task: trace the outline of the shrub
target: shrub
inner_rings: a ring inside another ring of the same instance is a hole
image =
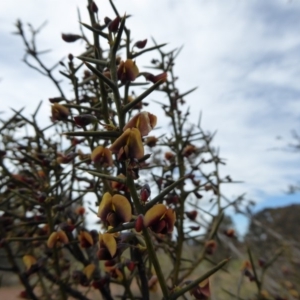
[[[0,153],[3,174],[0,203],[3,212],[0,218],[1,247],[11,267],[4,270],[16,272],[25,289],[19,297],[33,299],[88,299],[88,293],[91,288],[99,291],[104,299],[114,299],[113,284],[123,286],[122,299],[150,299],[150,293],[160,287],[163,299],[176,299],[188,292],[197,299],[208,299],[210,295],[210,276],[228,264],[229,256],[221,252],[214,256],[221,244],[229,244],[235,233],[232,228],[221,226],[225,210],[232,206],[238,211],[244,200],[242,196],[230,202],[221,192],[221,185],[233,182],[229,176],[222,178],[219,173],[219,166],[225,163],[212,145],[213,135],[203,130],[199,121],[193,123],[189,118],[189,110],[185,100],[194,89],[181,93],[176,85],[175,62],[180,50],[163,51],[165,44],[149,44],[148,40],[134,41],[126,24],[128,16],[120,14],[110,0],[115,15],[98,22],[96,2],[88,0],[90,24],[81,23],[81,34],[62,34],[62,40],[69,43],[83,40],[86,48],[78,57],[69,54],[67,60],[56,65],[63,69],[59,73],[71,83],[73,94],[66,94],[51,68],[47,68],[36,49],[35,40],[37,31],[33,31],[32,41],[27,39],[21,21],[17,22],[18,33],[25,43],[27,55],[25,62],[48,76],[57,88],[58,95],[49,99],[51,106],[51,125],[42,128],[37,121],[39,106],[30,118],[18,111],[7,121],[2,121],[1,133],[3,138],[3,147]],[[263,286],[254,267],[252,254],[248,249],[250,262],[244,266],[242,273],[257,283],[259,299]],[[151,61],[153,71],[149,72],[138,64],[138,59],[147,53],[155,56]],[[167,128],[156,129],[162,120],[169,124]],[[97,217],[99,221],[96,230],[90,226]],[[88,39],[84,32],[92,32],[92,41]],[[207,262],[199,275],[199,267],[205,260]],[[149,96],[162,99],[154,102]]]

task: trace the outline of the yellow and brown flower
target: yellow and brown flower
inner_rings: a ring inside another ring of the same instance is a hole
[[[196,148],[194,145],[188,144],[190,145],[188,145],[183,149],[182,154],[185,157],[189,157],[190,155],[195,154],[197,149]]]
[[[52,248],[58,243],[68,244],[69,242],[69,240],[65,232],[61,230],[60,230],[56,232],[52,232],[47,241],[47,246],[50,248]]]
[[[88,265],[84,268],[82,272],[83,272],[83,273],[87,278],[89,280],[91,279],[94,272],[96,268],[97,267],[93,264],[90,264]]]
[[[139,74],[139,70],[135,63],[136,62],[131,59],[127,59],[124,63],[124,61],[121,61],[117,71],[117,75],[119,80],[123,83],[125,83],[129,81],[134,81]]]
[[[145,136],[149,134],[149,133],[156,125],[157,121],[157,117],[149,112],[143,111],[134,116],[124,127],[123,130],[124,131],[129,128],[136,128],[140,130],[141,136]]]
[[[203,281],[196,287],[191,290],[190,293],[192,295],[198,300],[205,300],[209,298],[210,296],[210,289],[209,278],[208,278]]]
[[[119,194],[116,194],[112,196],[109,192],[106,192],[103,196],[98,211],[98,215],[101,219],[102,221],[106,223],[110,226],[114,227],[125,222],[129,222],[131,220],[132,216],[132,211],[131,206],[127,198]]]
[[[107,148],[105,148],[102,146],[97,146],[93,151],[91,155],[91,159],[94,163],[95,165],[100,167],[101,166],[107,167],[108,166],[113,166],[113,163],[111,151]]]
[[[142,142],[140,131],[136,128],[127,128],[120,137],[115,140],[113,144],[109,148],[112,153],[116,153],[118,155],[118,159],[121,160],[131,159],[132,160],[137,159],[141,159],[144,155],[144,148]]]
[[[162,204],[157,204],[151,208],[147,211],[144,217],[144,226],[146,227],[150,227],[153,232],[165,234],[170,233],[173,231],[175,222],[176,220],[176,216],[175,212],[171,209]]]
[[[148,281],[148,287],[151,292],[157,292],[158,288],[158,279],[156,275],[152,275],[150,279]]]
[[[99,260],[110,260],[112,259],[116,256],[117,252],[117,244],[114,234],[104,233],[103,234],[99,234],[99,246],[100,246],[98,251],[97,254]]]
[[[25,264],[26,268],[27,271],[31,269],[37,262],[36,258],[31,255],[24,255],[23,258],[24,266]]]
[[[94,243],[92,235],[87,231],[86,230],[82,230],[82,232],[81,230],[78,236],[78,239],[80,243],[80,246],[83,248],[88,248],[92,246],[93,246]]]
[[[52,121],[56,121],[65,120],[68,118],[69,114],[70,113],[68,108],[60,104],[56,103],[55,103],[51,106],[51,110],[52,118],[51,116]]]

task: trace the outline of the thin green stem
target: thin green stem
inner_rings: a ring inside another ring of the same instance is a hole
[[[143,228],[143,236],[144,236],[148,252],[149,257],[153,265],[159,282],[163,293],[164,299],[168,299],[169,295],[169,291],[162,271],[161,268],[160,264],[156,255],[156,252],[152,243],[151,236],[147,228]],[[132,177],[127,175],[127,184],[130,190],[130,193],[137,211],[139,214],[143,214],[143,207],[140,203],[139,197],[138,197],[135,186],[134,181]]]

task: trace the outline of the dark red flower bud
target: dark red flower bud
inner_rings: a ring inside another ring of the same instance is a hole
[[[5,240],[4,238],[0,240],[0,248],[4,247],[4,246],[6,242],[6,238]]]
[[[147,39],[144,40],[140,41],[137,41],[135,44],[135,45],[137,48],[142,49],[146,46],[147,42]]]
[[[92,286],[96,289],[98,289],[102,288],[109,283],[109,278],[110,277],[107,276],[103,277],[98,280],[96,280],[92,282]]]
[[[195,195],[197,199],[199,199],[203,198],[203,196],[197,192],[195,190],[194,195]]]
[[[104,23],[107,25],[113,21],[108,17],[105,17],[104,19]]]
[[[140,198],[142,202],[146,202],[150,196],[151,194],[151,190],[149,184],[145,184],[142,188],[140,192]]]
[[[139,215],[136,220],[135,225],[135,229],[137,232],[141,232],[144,227],[144,219],[143,215]]]
[[[68,58],[71,62],[72,61],[74,57],[71,53],[70,55],[69,53]]]
[[[244,270],[244,275],[249,278],[250,283],[251,282],[255,280],[255,278],[251,271],[250,271],[247,269]]]
[[[266,262],[263,258],[259,258],[258,262],[259,266],[263,268],[264,267]]]
[[[89,7],[91,12],[96,13],[98,12],[98,8],[95,2],[93,0]]]
[[[231,228],[230,228],[226,230],[225,230],[224,234],[229,237],[233,237],[235,233],[235,230]]]
[[[120,22],[120,18],[118,15],[114,20],[109,23],[108,28],[110,32],[116,33],[118,30],[118,29]]]
[[[61,36],[64,41],[69,43],[77,41],[77,40],[83,38],[79,35],[73,34],[62,34]]]
[[[170,161],[174,159],[175,155],[173,153],[169,152],[165,152],[165,156],[164,154],[166,160]]]
[[[72,278],[76,283],[81,282],[84,276],[83,272],[78,270],[74,270],[76,271],[73,271],[72,276]]]
[[[189,226],[189,228],[193,231],[198,231],[200,228],[200,226]]]
[[[252,275],[252,273],[248,270],[250,269],[245,269],[244,271],[244,275],[247,277],[251,277]]]
[[[28,299],[28,295],[26,291],[27,290],[24,290],[19,293],[19,298],[26,299]]]
[[[150,82],[155,83],[161,80],[163,81],[161,82],[166,82],[167,78],[167,73],[165,72],[162,73],[157,75],[154,75],[150,73],[146,73],[146,72],[141,75],[145,75],[144,76],[147,81],[152,81]]]
[[[0,150],[0,156],[1,158],[5,156],[6,155],[6,151],[4,150]]]
[[[55,97],[53,98],[49,98],[49,102],[52,103],[58,103],[64,100],[64,98],[62,97]]]
[[[74,117],[74,120],[77,126],[82,127],[86,126],[90,124],[94,124],[98,121],[96,117],[92,115],[88,114],[83,114]]]
[[[168,204],[175,204],[179,203],[179,196],[175,193],[170,193],[166,198],[167,205]]]
[[[47,194],[44,192],[40,192],[37,197],[38,202],[43,203],[46,199],[47,198]]]
[[[128,260],[126,263],[126,268],[127,266],[128,270],[132,272],[133,271],[135,267],[135,263],[132,261]]]
[[[217,247],[217,243],[213,240],[210,240],[206,242],[205,245],[206,254],[211,255],[214,253]]]
[[[71,224],[67,222],[64,222],[59,224],[60,229],[66,232],[71,232],[75,229],[75,225]]]
[[[112,266],[116,265],[116,261],[112,259],[110,260],[105,261],[104,266],[107,267],[114,267]],[[104,268],[106,269],[107,272],[109,269]]]
[[[194,221],[196,219],[198,212],[195,210],[187,212],[186,211],[186,215],[190,220]]]

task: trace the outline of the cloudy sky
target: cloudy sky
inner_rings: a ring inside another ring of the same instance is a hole
[[[207,0],[163,0],[159,1],[145,0],[115,0],[121,14],[125,12],[132,15],[128,22],[135,40],[154,37],[158,43],[168,42],[167,50],[185,45],[177,61],[176,70],[180,79],[178,83],[182,91],[198,86],[198,90],[186,98],[192,109],[192,117],[197,119],[201,110],[203,114],[202,123],[204,130],[218,131],[214,144],[220,148],[221,156],[227,159],[227,165],[223,172],[245,183],[232,186],[226,191],[229,196],[236,196],[244,192],[259,203],[257,207],[274,206],[295,202],[300,203],[298,196],[284,196],[287,185],[299,181],[300,169],[300,155],[278,150],[291,141],[291,129],[299,129],[300,105],[300,2],[284,0],[254,0],[250,1],[238,0],[217,1]],[[78,33],[77,7],[82,11],[82,21],[88,22],[84,0],[25,0],[23,1],[2,1],[0,13],[0,36],[1,40],[0,55],[0,97],[1,111],[25,106],[28,114],[33,111],[39,101],[44,100],[44,105],[42,109],[43,120],[49,116],[49,105],[46,99],[57,95],[55,88],[47,80],[28,68],[21,62],[24,48],[18,36],[12,35],[15,21],[20,18],[26,26],[27,21],[37,27],[48,19],[48,24],[37,40],[41,49],[56,49],[44,57],[50,66],[70,53],[79,54],[83,44],[65,44],[60,37],[61,33]],[[114,17],[106,0],[96,1],[99,8],[101,20],[106,16]]]

